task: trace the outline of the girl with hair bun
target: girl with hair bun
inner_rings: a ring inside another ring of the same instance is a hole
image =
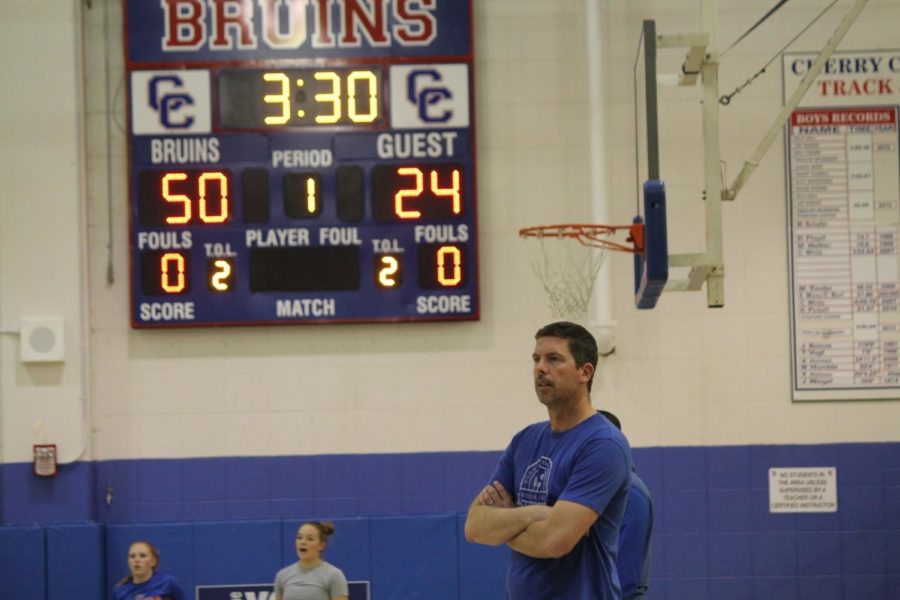
[[[349,592],[346,578],[340,569],[322,559],[322,555],[329,539],[335,530],[331,521],[306,521],[299,527],[295,543],[299,561],[282,569],[277,574],[275,580],[275,600],[348,600]]]

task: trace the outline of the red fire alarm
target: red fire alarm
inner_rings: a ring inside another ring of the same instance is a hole
[[[33,445],[33,468],[35,476],[44,477],[54,477],[57,473],[57,448],[55,444],[43,444],[41,445]]]

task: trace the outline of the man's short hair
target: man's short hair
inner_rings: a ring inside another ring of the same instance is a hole
[[[597,344],[595,338],[586,328],[573,322],[559,321],[541,327],[535,335],[535,339],[543,337],[555,337],[565,339],[569,350],[576,362],[576,366],[580,367],[587,363],[591,364],[596,372],[599,357]],[[594,376],[588,383],[588,390],[590,391]]]

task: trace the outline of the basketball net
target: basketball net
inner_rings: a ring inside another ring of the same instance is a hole
[[[555,318],[584,322],[587,316],[587,307],[592,295],[595,281],[609,250],[630,253],[643,251],[643,225],[560,224],[529,227],[518,230],[525,243],[527,255],[533,270],[540,280],[548,295],[549,306]],[[627,243],[612,240],[617,231],[629,231]]]
[[[548,304],[554,318],[581,321],[586,320],[588,304],[591,298],[595,281],[607,255],[607,249],[603,247],[587,246],[570,237],[556,237],[537,236],[523,237],[531,266],[548,295]]]

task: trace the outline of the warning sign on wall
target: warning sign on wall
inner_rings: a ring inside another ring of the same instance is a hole
[[[769,493],[771,513],[837,512],[836,467],[793,467],[791,468],[769,468]]]

